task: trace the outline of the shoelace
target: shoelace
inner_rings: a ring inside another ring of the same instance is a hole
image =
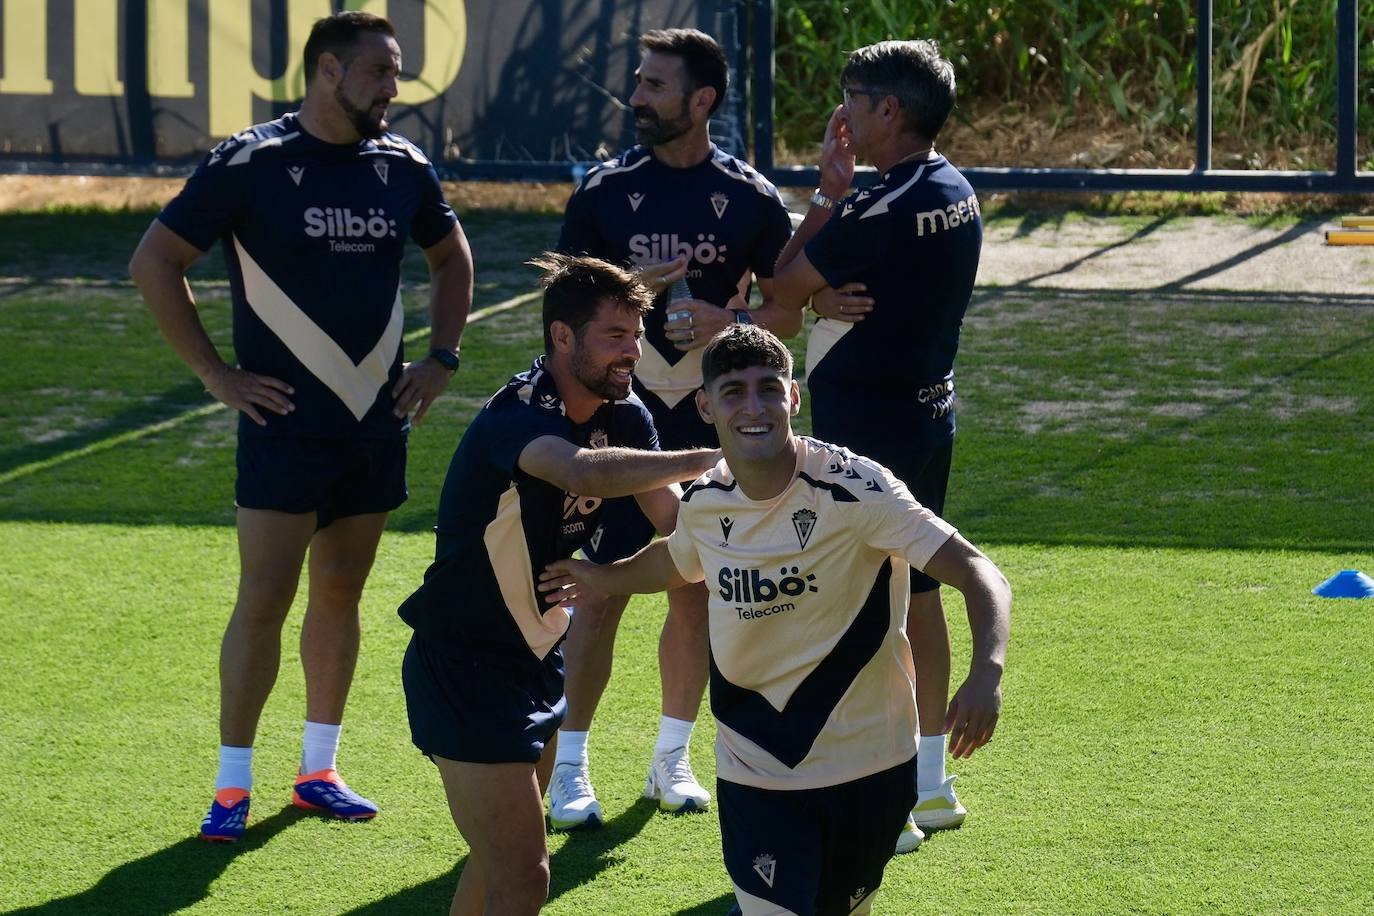
[[[661,764],[663,771],[669,778],[669,785],[687,782],[695,783],[696,781],[685,750],[679,750],[664,757]]]
[[[570,797],[594,795],[588,778],[579,767],[569,767],[561,768],[562,772],[558,773],[559,781],[565,796]]]

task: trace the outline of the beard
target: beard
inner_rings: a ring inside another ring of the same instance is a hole
[[[376,139],[382,137],[389,125],[383,114],[375,115],[371,113],[380,106],[382,112],[386,112],[386,99],[375,99],[371,108],[365,109],[355,106],[345,95],[341,85],[335,92],[335,100],[359,135],[366,139]]]
[[[605,400],[624,400],[630,393],[632,387],[629,381],[623,382],[611,374],[613,369],[629,368],[633,370],[634,362],[623,362],[599,367],[579,347],[573,352],[570,362],[572,372],[577,381],[587,389]]]
[[[641,126],[636,124],[637,139],[641,144],[651,147],[668,143],[686,134],[692,127],[690,116],[688,111],[686,98],[684,96],[678,115],[664,120],[655,110],[647,106],[640,106],[633,109],[636,121],[643,119],[649,121],[649,125]]]

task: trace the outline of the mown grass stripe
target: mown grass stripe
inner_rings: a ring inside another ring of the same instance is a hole
[[[215,402],[183,413],[171,418],[119,433],[93,443],[17,467],[0,474],[0,486],[22,478],[77,459],[109,450],[177,427],[187,422],[209,416],[227,408],[225,404]],[[467,323],[471,325],[493,316],[527,304],[541,296],[540,291],[533,291],[507,299],[500,303],[471,313]],[[428,335],[430,328],[419,328],[405,335],[404,343],[412,343]]]

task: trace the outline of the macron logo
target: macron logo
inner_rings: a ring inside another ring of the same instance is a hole
[[[300,166],[292,166],[287,168],[288,173],[296,186],[300,187],[304,172],[304,168]]]
[[[976,220],[980,214],[980,207],[975,194],[949,205],[945,208],[919,212],[916,215],[916,236],[924,236],[928,231],[933,234],[939,231],[951,229]]]
[[[642,193],[629,193],[627,197],[633,212],[637,212],[638,208],[644,199],[645,195]]]

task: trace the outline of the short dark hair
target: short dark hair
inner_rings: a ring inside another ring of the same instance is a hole
[[[941,56],[937,41],[924,40],[884,41],[851,52],[841,76],[842,86],[871,88],[897,97],[903,112],[905,130],[933,142],[957,101],[953,63]]]
[[[683,60],[689,83],[689,92],[708,86],[715,89],[716,97],[710,111],[712,115],[724,100],[728,85],[729,68],[723,51],[714,38],[704,32],[694,29],[675,28],[649,31],[641,36],[639,46],[642,53],[653,52],[678,56]]]
[[[650,311],[653,305],[653,295],[634,273],[611,263],[588,256],[547,252],[527,262],[543,272],[540,281],[544,289],[543,304],[543,320],[545,353],[551,353],[553,349],[551,326],[554,321],[562,321],[570,326],[579,340],[586,324],[594,318],[602,302],[607,299],[642,316]]]
[[[708,391],[716,379],[730,372],[759,366],[776,370],[790,378],[793,366],[791,353],[778,337],[756,324],[730,324],[714,337],[702,352],[703,387]]]
[[[328,51],[347,65],[352,57],[351,53],[360,35],[371,32],[395,38],[394,26],[387,18],[360,11],[345,11],[317,20],[313,25],[304,48],[304,73],[307,86],[313,80],[320,56]]]

